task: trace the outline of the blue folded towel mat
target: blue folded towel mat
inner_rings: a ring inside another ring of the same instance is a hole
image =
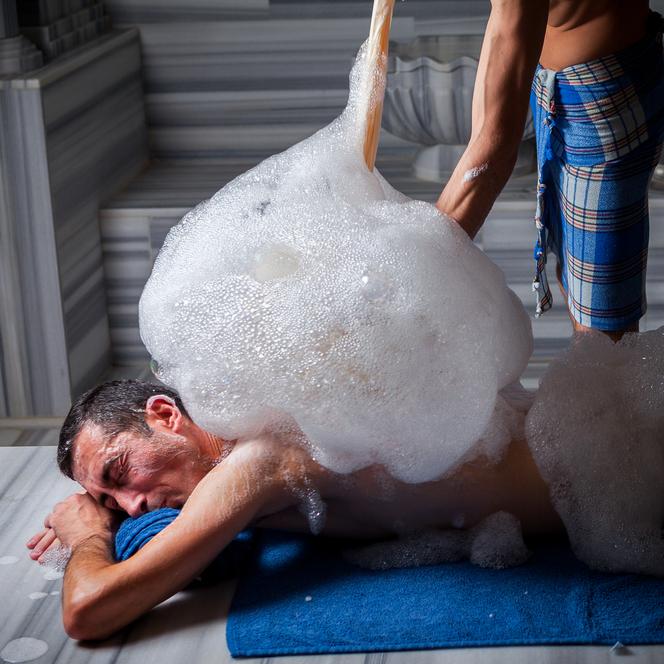
[[[560,543],[537,545],[530,561],[520,567],[499,571],[479,568],[466,562],[428,567],[381,571],[364,570],[346,562],[341,555],[346,542],[266,531],[255,536],[252,547],[246,533],[225,550],[236,550],[234,566],[241,562],[245,569],[235,594],[227,625],[227,640],[231,654],[236,657],[378,651],[484,646],[552,644],[643,644],[664,643],[664,580],[638,575],[610,575],[592,571],[574,558],[568,547]],[[178,515],[174,511],[123,522],[116,540],[119,560],[132,552]]]

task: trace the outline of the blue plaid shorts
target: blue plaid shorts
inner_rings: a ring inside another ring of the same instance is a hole
[[[545,269],[548,249],[558,258],[571,315],[582,325],[605,331],[623,330],[640,319],[646,311],[645,282],[649,232],[648,185],[661,153],[664,136],[664,59],[662,49],[661,16],[652,13],[652,27],[644,40],[618,53],[554,72],[538,66],[531,91],[531,104],[536,132],[538,159],[538,180],[536,222],[538,238],[535,250],[536,274],[533,285],[537,295],[537,316],[551,307],[552,297]]]

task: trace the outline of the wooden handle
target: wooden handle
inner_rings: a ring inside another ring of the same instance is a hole
[[[384,89],[382,85],[385,81],[390,30],[395,0],[374,0],[372,20],[367,51],[367,71],[371,78],[373,88],[377,83],[381,84],[381,90],[372,90],[369,99],[365,129],[364,146],[364,156],[368,169],[373,171],[377,154],[383,107]]]

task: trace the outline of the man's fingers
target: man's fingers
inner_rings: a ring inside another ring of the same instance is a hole
[[[45,528],[34,535],[30,539],[26,544],[27,548],[32,549],[42,538],[46,534],[49,529]]]
[[[30,555],[31,558],[35,559],[39,559],[51,546],[55,542],[57,538],[53,530],[49,530],[42,538],[34,547]]]

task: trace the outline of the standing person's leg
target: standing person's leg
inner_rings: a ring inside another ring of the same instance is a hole
[[[662,52],[662,33],[664,22],[659,15],[650,14],[645,39],[619,52],[554,72],[538,69],[533,85],[531,104],[536,124],[540,178],[538,201],[539,242],[535,252],[541,263],[547,252],[539,249],[544,243],[556,253],[560,266],[559,276],[575,331],[599,330],[617,341],[625,332],[638,330],[639,321],[646,309],[645,280],[648,246],[648,184],[658,160],[664,135],[664,60]],[[539,264],[535,285],[540,291],[543,281],[539,278],[542,269]]]
[[[601,331],[617,341],[627,332],[638,331],[640,319],[646,311],[646,272],[649,230],[648,201],[648,185],[661,152],[661,144],[652,139],[624,158],[588,167],[577,167],[561,164],[557,174],[555,191],[559,230],[559,278],[566,297],[575,332]]]

